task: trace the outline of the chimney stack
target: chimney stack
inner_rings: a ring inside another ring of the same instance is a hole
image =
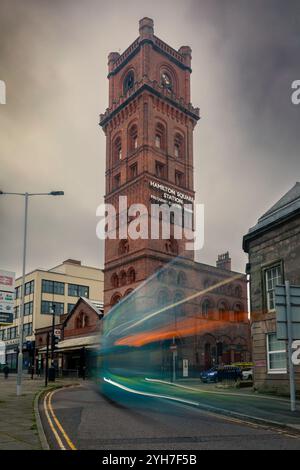
[[[216,262],[216,267],[220,269],[227,270],[231,271],[231,259],[229,255],[229,252],[227,251],[228,252],[218,255],[218,258]]]

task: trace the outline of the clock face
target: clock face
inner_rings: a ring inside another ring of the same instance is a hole
[[[172,88],[172,82],[170,76],[165,72],[164,71],[161,75],[161,81],[162,85],[168,88]]]

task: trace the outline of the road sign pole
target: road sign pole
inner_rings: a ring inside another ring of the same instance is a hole
[[[296,391],[295,382],[294,365],[292,359],[292,355],[293,351],[292,347],[293,339],[293,333],[291,313],[290,285],[288,280],[285,282],[286,300],[286,310],[287,322],[288,344],[288,352],[289,370],[290,392],[290,398],[291,410],[292,412],[296,411]]]

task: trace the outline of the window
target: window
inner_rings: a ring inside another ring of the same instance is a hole
[[[225,302],[221,302],[219,305],[219,319],[223,321],[229,321],[230,319],[230,314],[226,305]]]
[[[114,142],[113,147],[113,158],[115,163],[120,161],[122,158],[122,142],[120,137],[117,137]]]
[[[15,291],[16,295],[16,299],[21,298],[21,290],[22,286],[17,286],[19,287],[16,287]]]
[[[115,176],[113,182],[113,189],[116,189],[120,187],[121,181],[121,175],[119,174]]]
[[[177,158],[183,158],[184,150],[184,141],[183,137],[179,134],[176,134],[174,140],[174,156]]]
[[[275,310],[275,286],[282,283],[282,276],[281,267],[282,266],[278,265],[269,268],[265,270],[265,283],[266,291],[267,309],[269,312]]]
[[[175,184],[180,187],[184,185],[184,177],[183,173],[179,172],[180,171],[175,171]]]
[[[24,316],[32,315],[33,313],[33,302],[31,301],[32,302],[28,302],[24,304]]]
[[[134,283],[136,279],[136,274],[134,269],[132,268],[131,267],[128,271],[128,279],[129,283]]]
[[[165,147],[165,129],[163,125],[159,123],[156,125],[155,132],[155,147],[160,149],[164,149]]]
[[[115,273],[114,273],[111,278],[111,283],[112,287],[117,288],[119,285],[119,279],[117,274]]]
[[[202,304],[202,314],[203,318],[208,318],[209,314],[210,306],[209,300],[207,298]]]
[[[16,306],[14,309],[14,318],[17,319],[19,317],[20,307],[21,306]]]
[[[73,309],[76,304],[72,303],[68,303],[67,308],[67,313],[70,313],[72,309]]]
[[[119,294],[114,294],[112,298],[111,299],[110,305],[113,306],[120,302],[121,298],[121,295]]]
[[[242,322],[243,320],[244,315],[243,310],[244,312],[243,306],[240,304],[238,304],[234,306],[234,321],[237,322]]]
[[[131,153],[135,151],[137,149],[138,145],[138,129],[136,124],[132,125],[129,131],[128,142],[128,147],[129,153]]]
[[[69,284],[68,287],[68,295],[71,296],[78,297],[82,297],[89,298],[89,287],[87,286],[77,285],[73,284]]]
[[[56,315],[63,315],[64,313],[64,303],[57,302],[43,301],[42,300],[41,307],[41,314],[48,314],[52,315],[53,313]]]
[[[268,373],[270,374],[283,373],[287,373],[287,360],[286,345],[284,341],[277,340],[276,333],[272,333],[267,335],[267,355]]]
[[[29,295],[34,293],[34,280],[31,281],[26,283],[25,286],[25,295]]]
[[[6,339],[8,340],[11,339],[15,339],[17,336],[17,327],[10,327],[12,328],[8,328],[7,331]]]
[[[65,291],[65,284],[61,282],[54,281],[42,279],[42,292],[45,293],[56,294],[60,295],[64,295]]]
[[[165,165],[157,161],[156,160],[155,167],[155,173],[158,178],[165,178]]]
[[[134,74],[133,70],[130,70],[127,74],[124,80],[123,87],[123,91],[125,95],[126,95],[129,90],[133,88],[134,82]]]
[[[0,341],[2,341],[6,339],[6,329],[0,329]]]
[[[29,336],[33,335],[32,334],[32,323],[27,323],[23,325],[23,333],[24,337]]]
[[[130,179],[132,179],[136,177],[138,173],[137,170],[137,163],[134,164],[129,167]]]

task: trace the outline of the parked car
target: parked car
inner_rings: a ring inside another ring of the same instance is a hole
[[[242,380],[242,372],[240,368],[235,366],[229,365],[225,365],[223,366],[216,366],[206,371],[200,372],[200,378],[204,383],[208,383],[212,382],[216,383],[225,380],[231,380],[233,381]]]
[[[242,379],[245,381],[253,381],[253,370],[252,368],[248,368],[243,370],[242,371]]]
[[[208,370],[200,372],[200,377],[201,381],[205,383],[214,382],[216,383],[218,380],[218,367],[214,367]]]

